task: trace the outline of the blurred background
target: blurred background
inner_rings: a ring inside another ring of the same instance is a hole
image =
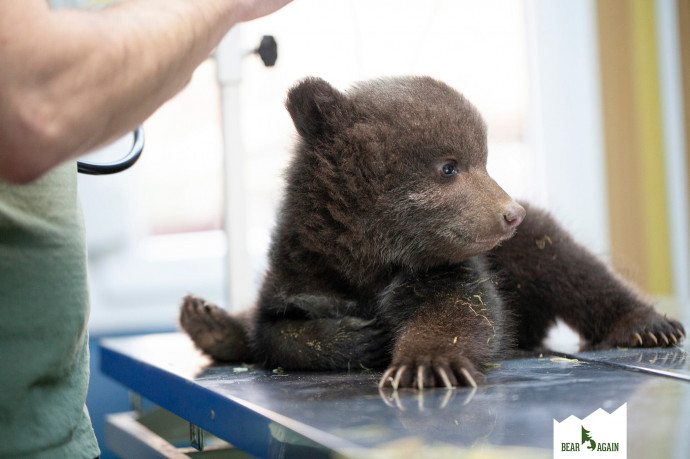
[[[427,74],[443,80],[464,93],[482,111],[490,128],[489,172],[511,195],[547,206],[583,243],[608,260],[644,291],[655,296],[688,298],[688,245],[687,118],[689,69],[688,2],[683,0],[579,1],[335,1],[298,0],[273,16],[236,27],[217,50],[197,71],[188,87],[145,122],[146,146],[141,161],[131,171],[112,177],[81,177],[81,195],[88,221],[93,309],[91,323],[93,333],[174,326],[179,298],[188,291],[235,310],[251,305],[266,265],[265,256],[282,186],[282,174],[296,137],[283,103],[287,89],[306,75],[319,75],[343,90],[358,80],[398,74]],[[275,67],[266,67],[252,52],[266,33],[276,37],[280,54]]]
[[[439,78],[461,91],[477,106],[489,125],[489,172],[513,197],[530,200],[550,209],[580,241],[619,269],[623,276],[660,301],[660,308],[671,315],[690,319],[689,181],[690,143],[690,0],[460,0],[298,0],[272,16],[236,27],[196,73],[186,89],[145,122],[146,146],[140,162],[131,170],[111,177],[80,177],[80,192],[87,220],[92,302],[90,329],[93,342],[103,336],[174,330],[180,298],[188,291],[235,311],[250,306],[262,279],[271,232],[283,185],[282,174],[295,140],[294,128],[283,104],[287,89],[306,75],[320,76],[344,91],[357,80],[403,74],[423,74]],[[98,431],[103,411],[125,411],[126,393],[98,374],[96,348],[89,405]],[[264,35],[273,35],[278,43],[278,63],[268,69],[253,52]]]

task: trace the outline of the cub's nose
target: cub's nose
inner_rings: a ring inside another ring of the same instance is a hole
[[[511,232],[517,228],[523,220],[526,214],[525,210],[520,204],[514,203],[508,206],[504,209],[503,216],[503,222],[504,228],[507,232]]]

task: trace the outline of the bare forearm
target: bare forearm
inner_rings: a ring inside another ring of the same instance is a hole
[[[41,0],[4,0],[0,6],[0,48],[4,68],[0,75],[0,178],[21,181],[30,180],[68,158],[80,155],[101,144],[122,135],[144,120],[158,107],[184,86],[199,63],[205,59],[233,24],[260,14],[240,1],[200,0],[129,0],[98,12],[67,10],[49,11]]]

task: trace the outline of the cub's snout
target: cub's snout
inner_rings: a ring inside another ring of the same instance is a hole
[[[502,220],[503,228],[506,234],[510,234],[511,235],[522,222],[526,214],[525,209],[518,203],[513,201],[513,202],[505,206],[503,211]]]

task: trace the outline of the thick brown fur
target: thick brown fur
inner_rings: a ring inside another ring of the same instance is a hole
[[[290,90],[286,105],[301,138],[287,172],[285,196],[271,243],[268,270],[252,317],[234,317],[196,297],[184,298],[180,322],[199,348],[221,361],[255,361],[267,367],[300,370],[332,370],[364,367],[386,368],[381,385],[408,387],[475,385],[485,365],[512,347],[538,348],[557,317],[582,334],[591,347],[676,345],[684,336],[682,324],[657,314],[651,305],[576,241],[544,211],[512,200],[486,173],[487,146],[486,125],[477,111],[462,95],[443,83],[427,77],[403,77],[363,82],[344,94],[317,77],[304,80]]]

